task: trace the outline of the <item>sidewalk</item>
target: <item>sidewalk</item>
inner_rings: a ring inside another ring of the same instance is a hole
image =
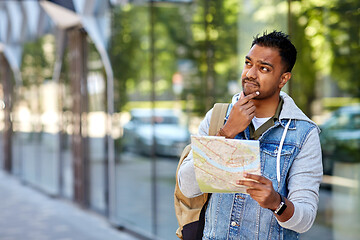
[[[131,235],[113,228],[105,218],[97,214],[90,211],[81,209],[72,203],[62,199],[51,198],[44,194],[23,185],[14,177],[5,173],[0,169],[0,239],[3,240],[134,240],[138,239]]]

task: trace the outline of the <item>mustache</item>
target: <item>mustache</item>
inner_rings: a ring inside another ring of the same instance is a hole
[[[241,80],[244,82],[248,82],[256,85],[259,86],[259,84],[256,80],[248,78],[249,77],[246,77]]]

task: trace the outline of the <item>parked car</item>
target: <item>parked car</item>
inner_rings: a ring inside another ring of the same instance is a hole
[[[188,130],[185,126],[181,126],[179,122],[179,116],[173,109],[155,109],[154,119],[155,123],[153,128],[152,123],[152,109],[134,109],[130,111],[131,119],[124,127],[123,141],[125,150],[131,151],[147,155],[150,155],[152,151],[153,138],[153,134],[155,134],[155,154],[158,155],[178,157],[180,156],[183,149],[186,145],[190,143],[190,134]]]
[[[320,127],[322,131],[320,135],[321,147],[322,145],[323,158],[324,174],[332,175],[334,162],[360,163],[360,105],[351,105],[342,107],[332,113],[331,117],[325,122]]]

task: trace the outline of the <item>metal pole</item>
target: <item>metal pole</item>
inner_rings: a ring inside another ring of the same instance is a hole
[[[115,217],[116,207],[116,173],[115,150],[115,144],[111,134],[112,128],[112,123],[114,111],[114,79],[110,61],[104,51],[103,55],[105,56],[103,58],[105,69],[107,76],[107,119],[107,134],[108,166],[107,164],[108,170],[108,185],[107,189],[108,205],[108,216],[112,222],[115,222],[116,216]]]
[[[58,86],[58,109],[59,120],[58,124],[59,128],[58,133],[58,141],[59,141],[57,150],[58,164],[58,180],[59,196],[63,196],[64,192],[63,191],[63,173],[62,175],[63,167],[63,152],[62,154],[64,137],[63,128],[64,128],[63,117],[63,110],[62,112],[63,104],[63,95],[62,97],[63,90],[61,86],[60,77],[65,48],[65,42],[66,38],[65,34],[65,30],[57,29],[56,36],[57,36],[56,41],[56,58],[54,68],[53,76],[53,80]]]

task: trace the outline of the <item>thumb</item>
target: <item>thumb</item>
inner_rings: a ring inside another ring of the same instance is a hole
[[[241,100],[244,96],[245,97],[244,91],[241,91],[240,94],[240,98]]]
[[[239,100],[243,98],[245,96],[243,91],[241,91],[240,94]]]

